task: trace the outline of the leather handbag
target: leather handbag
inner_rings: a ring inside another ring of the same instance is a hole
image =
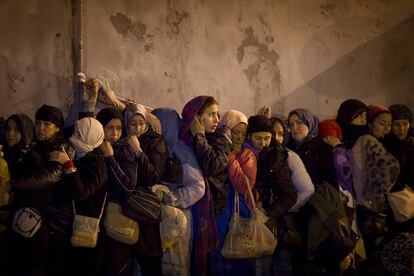
[[[135,220],[139,223],[146,224],[155,224],[161,222],[161,202],[157,195],[150,190],[146,188],[142,187],[137,187],[136,189],[128,191],[127,199],[122,208],[124,214],[129,217]]]
[[[235,190],[234,195],[234,204],[233,213],[230,221],[228,233],[227,234],[221,252],[223,257],[232,259],[257,258],[265,256],[272,255],[277,245],[277,240],[273,233],[268,228],[265,224],[269,218],[257,207],[250,185],[249,179],[246,176],[247,189],[252,205],[249,218],[244,218],[240,216],[239,209],[239,195]]]
[[[109,202],[106,209],[104,220],[104,226],[106,230],[107,235],[117,241],[130,245],[134,244],[138,241],[139,233],[139,227],[137,222],[130,218],[125,216],[122,212],[120,204],[113,202]]]
[[[395,220],[398,222],[404,222],[414,217],[414,192],[410,187],[406,185],[403,190],[388,194],[388,202],[391,209],[394,215]]]
[[[113,173],[121,187],[123,187],[126,193],[127,200],[122,204],[122,211],[126,216],[135,220],[139,223],[146,224],[155,224],[161,222],[161,202],[157,195],[147,188],[141,187],[139,186],[131,190],[126,188],[118,178],[112,168],[111,169]]]
[[[101,219],[105,205],[107,196],[106,192],[105,195],[100,214],[98,218],[80,215],[76,214],[76,208],[75,203],[72,199],[72,201],[74,216],[73,227],[71,239],[71,244],[75,247],[95,248],[96,247],[99,230],[100,219]]]

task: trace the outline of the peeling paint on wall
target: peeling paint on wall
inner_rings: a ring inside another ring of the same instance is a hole
[[[133,40],[137,40],[139,42],[144,42],[147,36],[146,31],[147,33],[147,25],[142,22],[138,21],[134,22],[130,18],[123,14],[118,12],[116,15],[111,15],[110,20],[112,24],[115,28],[118,33],[123,35],[125,37]],[[148,48],[148,46],[144,46],[147,51],[154,46],[152,44],[152,46]]]
[[[177,3],[176,2],[172,0],[168,0],[167,3],[167,12],[166,23],[169,27],[170,31],[177,36],[180,32],[180,24],[186,19],[190,16],[188,12],[184,11],[180,11],[180,10]]]
[[[260,101],[261,96],[265,93],[272,93],[276,92],[280,95],[280,87],[281,81],[280,70],[277,63],[279,58],[279,56],[276,51],[271,49],[268,45],[274,41],[273,36],[267,36],[264,43],[260,42],[257,36],[255,35],[252,27],[249,27],[244,30],[245,37],[242,41],[240,46],[237,49],[237,61],[242,65],[244,74],[248,79],[250,85],[256,93],[255,100]],[[257,106],[262,103],[256,102]]]

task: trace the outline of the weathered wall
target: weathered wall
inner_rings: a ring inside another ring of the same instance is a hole
[[[414,84],[414,1],[408,0],[254,0],[151,0],[85,0],[85,70],[88,75],[104,70],[116,72],[121,79],[119,95],[132,97],[152,106],[171,106],[181,111],[184,103],[197,94],[211,94],[218,99],[222,110],[233,108],[250,114],[263,105],[270,104],[275,112],[285,114],[292,108],[304,106],[324,118],[334,115],[341,101],[350,97],[356,97],[368,103],[390,104],[396,102],[404,102],[414,109],[414,97],[409,97]],[[70,2],[48,0],[4,1],[0,4],[1,18],[1,29],[0,57],[6,61],[0,64],[1,92],[8,101],[1,103],[1,115],[10,114],[15,108],[19,110],[32,109],[44,101],[66,107],[70,95],[71,56],[70,31]],[[40,2],[49,4],[46,10],[40,8]]]
[[[55,1],[51,0],[1,0],[0,5],[0,105],[0,116],[6,117],[16,112],[24,112],[33,117],[36,109],[44,102],[62,107],[66,112],[68,104],[71,100],[72,88],[71,31],[71,11],[70,0]]]

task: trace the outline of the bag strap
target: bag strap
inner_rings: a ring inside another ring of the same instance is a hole
[[[252,190],[250,185],[250,181],[248,177],[246,176],[245,176],[247,188],[248,193],[252,204],[253,208],[257,208],[255,198],[254,198]]]
[[[113,174],[117,180],[118,183],[128,192],[134,191],[133,190],[133,189],[131,190],[124,186],[122,182],[117,175],[112,167],[110,168]]]
[[[109,193],[105,192],[105,195],[101,210],[100,214],[98,218],[98,220],[101,220],[101,218],[103,214],[104,209],[107,197],[107,194]],[[74,214],[76,217],[77,213],[76,215],[76,209],[75,202],[72,198],[72,205]]]
[[[239,214],[239,194],[235,189],[234,191],[234,199],[233,212]]]

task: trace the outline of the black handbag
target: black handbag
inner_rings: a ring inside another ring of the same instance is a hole
[[[123,213],[127,216],[135,220],[139,223],[146,224],[155,224],[161,222],[161,202],[157,195],[148,189],[141,187],[137,187],[136,189],[128,191],[127,195],[127,199],[122,206]]]

